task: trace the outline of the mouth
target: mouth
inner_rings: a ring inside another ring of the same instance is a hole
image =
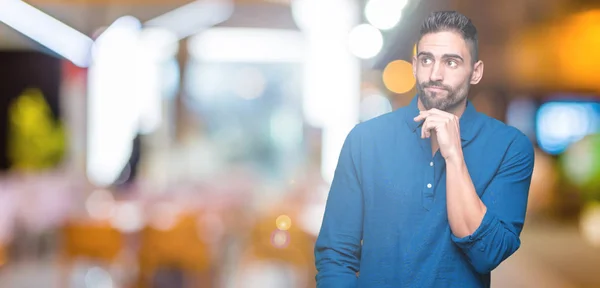
[[[446,89],[442,87],[430,86],[429,86],[424,89],[430,90],[435,92],[446,91]]]

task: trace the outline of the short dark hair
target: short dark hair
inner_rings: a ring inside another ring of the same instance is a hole
[[[420,29],[420,34],[417,43],[418,44],[424,35],[432,33],[443,32],[449,31],[459,33],[465,41],[470,46],[470,50],[473,63],[478,62],[478,35],[476,27],[469,18],[455,11],[440,11],[431,13],[423,23]]]

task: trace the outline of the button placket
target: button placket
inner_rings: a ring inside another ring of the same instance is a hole
[[[434,200],[434,194],[433,183],[435,179],[435,174],[434,163],[435,162],[431,161],[429,163],[429,167],[426,171],[425,184],[423,190],[423,200],[422,198],[424,208],[428,210],[430,210],[433,204]]]

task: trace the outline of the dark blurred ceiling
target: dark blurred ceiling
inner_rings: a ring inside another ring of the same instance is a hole
[[[513,0],[493,1],[471,0],[408,0],[408,5],[405,9],[400,23],[393,30],[384,32],[385,40],[383,49],[375,59],[365,62],[367,67],[381,70],[391,61],[398,59],[411,60],[413,46],[418,36],[419,27],[424,18],[432,11],[445,10],[456,10],[470,17],[478,28],[479,33],[480,57],[485,63],[485,74],[480,86],[500,86],[510,84],[507,80],[514,73],[515,54],[509,54],[510,49],[527,33],[536,27],[546,27],[548,23],[558,22],[574,12],[600,6],[600,0]],[[105,27],[121,16],[131,15],[143,22],[191,2],[190,0],[122,0],[118,1],[114,0],[30,0],[28,2],[87,35],[93,35],[98,28]],[[231,18],[217,26],[246,27],[258,27],[288,29],[297,29],[292,16],[288,0],[234,0],[235,8]],[[39,45],[5,25],[0,25],[0,49],[41,49]],[[365,5],[368,0],[355,0],[361,5]],[[553,44],[546,39],[543,45]],[[522,45],[517,43],[516,47],[520,50]],[[533,53],[538,53],[539,49],[535,48]]]

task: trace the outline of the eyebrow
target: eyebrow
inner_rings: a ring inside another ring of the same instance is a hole
[[[441,57],[444,59],[453,58],[458,59],[463,62],[464,62],[464,60],[460,55],[456,54],[445,54]],[[433,54],[429,52],[419,52],[417,56],[418,57],[423,56],[432,57],[433,59]]]

